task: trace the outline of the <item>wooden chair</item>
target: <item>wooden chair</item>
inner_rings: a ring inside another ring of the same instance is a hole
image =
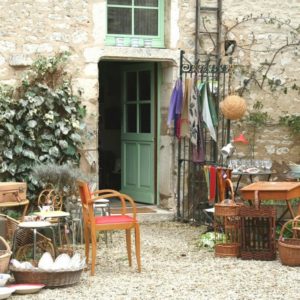
[[[87,265],[89,261],[89,245],[91,239],[92,247],[92,254],[91,275],[95,275],[95,269],[96,251],[97,243],[96,232],[99,231],[125,230],[126,234],[126,242],[129,265],[130,267],[132,265],[131,250],[131,229],[134,229],[135,235],[135,249],[138,268],[138,271],[141,272],[140,243],[140,233],[139,224],[136,218],[136,207],[132,198],[127,195],[109,189],[99,190],[91,194],[87,183],[83,181],[77,181],[77,183],[79,190],[82,206],[84,225],[85,251]],[[94,201],[103,198],[111,198],[118,199],[121,203],[122,207],[120,215],[102,216],[94,216]],[[128,200],[133,210],[132,216],[128,215],[126,203]]]

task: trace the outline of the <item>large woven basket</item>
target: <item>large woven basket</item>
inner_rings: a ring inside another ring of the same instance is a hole
[[[79,282],[80,278],[83,268],[71,271],[51,272],[31,270],[21,270],[11,267],[10,269],[15,279],[16,283],[21,284],[44,284],[48,287],[56,287],[67,286],[75,284]]]
[[[10,259],[12,253],[8,244],[5,239],[1,236],[0,237],[0,243],[2,243],[6,249],[2,250],[0,250],[0,273],[6,273],[8,270],[9,263]]]
[[[300,266],[300,239],[298,235],[299,235],[300,227],[298,226],[300,222],[300,216],[298,216],[292,220],[287,221],[283,226],[281,230],[278,242],[278,247],[279,255],[281,262],[283,265],[294,266]],[[284,232],[286,231],[289,224],[292,224],[293,236],[293,238],[288,238],[286,239],[282,236],[284,236]]]

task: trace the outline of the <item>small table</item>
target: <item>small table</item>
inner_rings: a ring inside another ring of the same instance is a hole
[[[285,210],[279,218],[278,221],[280,221],[288,210],[293,218],[295,217],[290,201],[291,200],[300,197],[300,182],[256,182],[251,184],[240,189],[242,195],[245,200],[249,200],[254,201],[256,196],[256,190],[258,193],[258,197],[259,201],[269,200],[282,201],[286,201],[287,208]]]
[[[61,237],[60,222],[60,218],[65,218],[70,216],[70,214],[69,212],[61,211],[43,211],[39,212],[35,212],[34,215],[38,216],[42,219],[57,218],[58,220],[59,239],[60,247],[62,244]]]
[[[270,180],[272,173],[272,171],[270,170],[261,170],[255,173],[252,173],[240,171],[232,171],[232,175],[238,175],[238,178],[235,190],[235,194],[237,193],[239,186],[241,180],[243,176],[249,176],[251,183],[253,183],[253,176],[266,176],[268,182]]]
[[[51,228],[52,232],[52,238],[55,248],[55,237],[54,232],[52,226],[54,225],[49,222],[45,221],[29,221],[27,222],[22,222],[18,224],[18,227],[21,229],[27,228],[28,229],[32,229],[33,231],[33,259],[36,260],[36,238],[37,230],[40,229],[47,228]],[[17,236],[16,232],[15,234],[15,238]],[[15,246],[15,241],[14,244]]]

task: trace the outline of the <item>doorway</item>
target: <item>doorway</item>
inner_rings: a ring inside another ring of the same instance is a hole
[[[99,184],[100,188],[112,188],[132,196],[137,202],[151,204],[156,204],[157,184],[157,109],[157,67],[155,63],[128,62],[112,61],[99,61],[99,68],[99,178]]]

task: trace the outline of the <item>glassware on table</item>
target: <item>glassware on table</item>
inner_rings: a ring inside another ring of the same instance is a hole
[[[238,168],[238,160],[234,159],[232,161],[231,159],[232,168],[233,172],[238,172],[239,171]]]
[[[264,160],[264,165],[267,170],[270,170],[272,167],[272,160]]]
[[[260,170],[260,169],[264,168],[264,164],[262,160],[260,160],[256,159],[255,161],[254,159],[254,165],[256,168]]]

